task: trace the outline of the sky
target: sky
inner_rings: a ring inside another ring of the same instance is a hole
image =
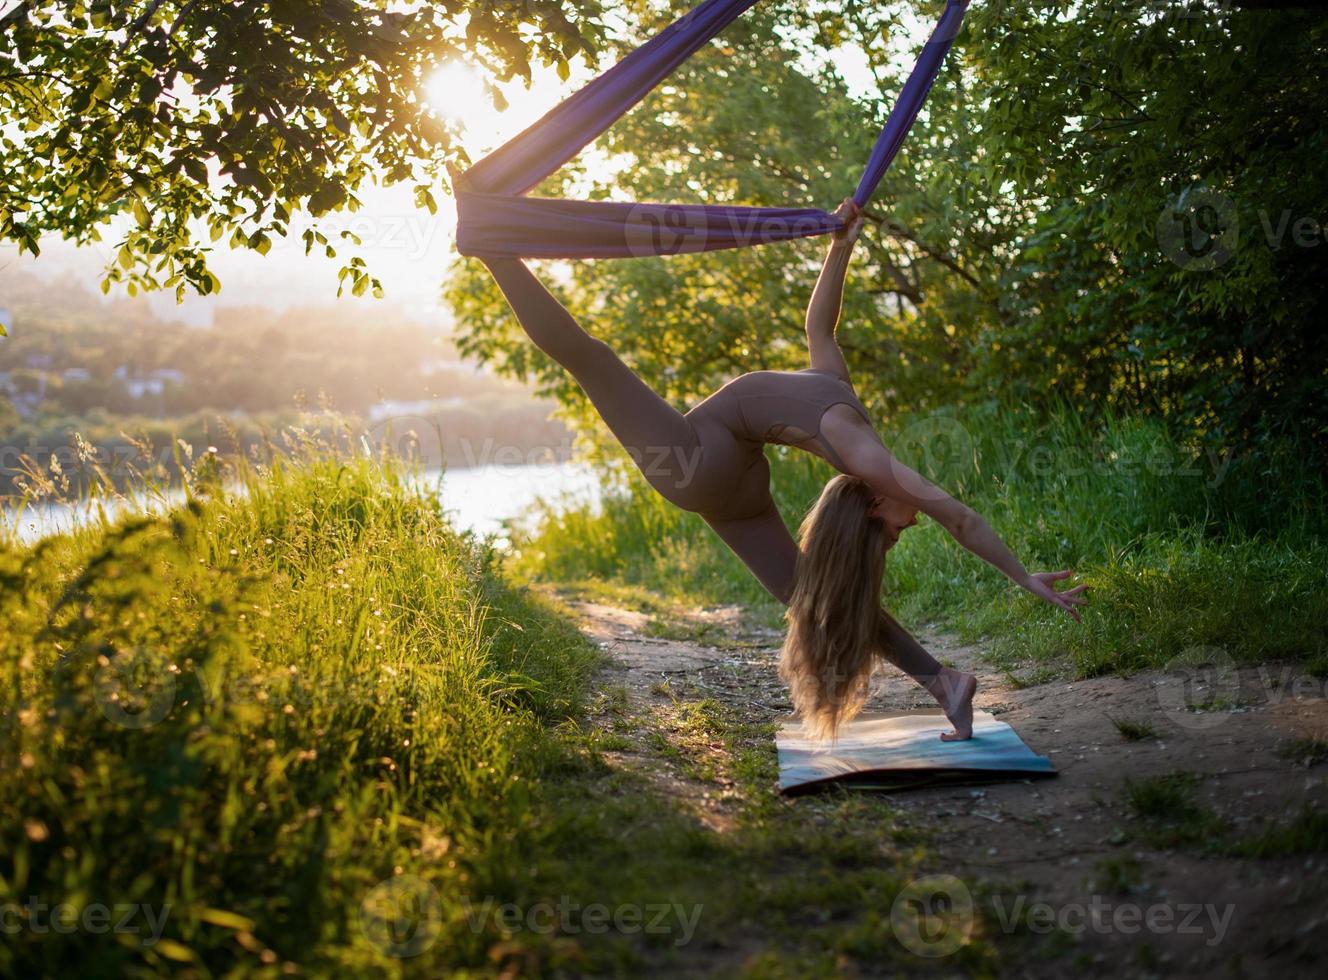
[[[194,326],[210,326],[218,306],[257,305],[274,310],[336,302],[362,308],[369,317],[385,302],[412,319],[450,330],[451,316],[438,297],[447,266],[454,260],[455,210],[444,188],[437,189],[438,211],[433,215],[415,207],[410,182],[392,187],[364,186],[359,193],[364,206],[359,212],[325,215],[318,225],[330,239],[344,227],[359,236],[364,244],[355,250],[384,285],[384,300],[346,295],[336,300],[337,272],[350,252],[340,250],[337,259],[328,259],[317,250],[306,257],[300,235],[310,219],[293,215],[289,237],[276,240],[265,257],[247,249],[232,250],[220,244],[208,262],[222,284],[221,292],[206,298],[187,293],[183,304],[177,305],[173,291],[149,295],[148,301],[159,318],[180,320]],[[472,160],[477,159],[536,120],[594,74],[578,65],[565,83],[550,69],[536,69],[529,89],[518,81],[501,88],[509,106],[501,114],[493,109],[478,77],[461,64],[442,64],[426,85],[430,106],[462,128],[461,140]],[[70,276],[97,291],[105,267],[113,260],[116,235],[114,227],[102,229],[104,242],[80,248],[54,235],[43,238],[41,257],[19,256],[14,245],[0,242],[0,267],[29,271],[49,280]],[[870,95],[872,81],[861,52],[840,50],[832,54],[855,95]]]

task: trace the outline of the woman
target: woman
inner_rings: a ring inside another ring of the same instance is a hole
[[[1071,572],[1029,574],[979,515],[895,459],[882,444],[853,388],[835,337],[847,264],[865,219],[851,197],[836,212],[845,224],[830,248],[807,310],[806,325],[811,367],[797,371],[755,371],[733,379],[684,415],[665,402],[602,342],[588,334],[518,259],[488,259],[487,265],[532,342],[571,373],[653,488],[679,507],[699,514],[776,598],[787,605],[788,634],[781,653],[780,672],[808,731],[827,738],[862,707],[877,654],[907,673],[936,699],[954,728],[940,737],[946,741],[971,738],[975,676],[940,664],[879,605],[885,553],[922,512],[939,522],[959,543],[1038,596],[1077,618],[1085,585],[1057,593],[1052,584]],[[764,443],[789,444],[824,458],[841,473],[829,481],[800,528],[800,548],[786,529],[770,494]]]

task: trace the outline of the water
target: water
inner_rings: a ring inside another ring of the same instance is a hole
[[[587,463],[566,462],[545,464],[491,465],[442,472],[438,470],[421,473],[414,481],[432,490],[438,490],[446,514],[458,528],[472,530],[481,535],[495,534],[500,543],[507,539],[501,522],[510,518],[522,523],[534,512],[536,501],[542,498],[557,509],[584,504],[599,506],[599,484],[594,471]],[[110,520],[130,512],[160,512],[183,503],[183,491],[173,490],[163,496],[133,495],[129,501],[89,501],[77,504],[50,504],[30,507],[18,518],[7,508],[0,521],[16,529],[19,540],[28,544],[43,537],[99,521],[103,512]]]
[[[505,519],[525,520],[532,512],[537,499],[543,498],[556,509],[581,504],[599,505],[599,483],[594,469],[586,464],[569,462],[545,464],[493,465],[453,470],[442,474],[441,497],[445,511],[458,528],[472,529],[479,534],[497,533],[502,538],[500,522]],[[436,472],[422,477],[429,486],[436,486],[440,474]]]

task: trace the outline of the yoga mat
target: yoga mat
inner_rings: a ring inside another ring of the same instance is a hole
[[[1050,760],[1030,750],[1011,727],[984,711],[975,710],[972,739],[954,742],[941,742],[940,733],[953,729],[943,714],[933,710],[863,714],[842,727],[836,743],[812,741],[802,734],[800,721],[787,721],[776,736],[780,773],[779,790],[789,796],[837,783],[880,790],[897,790],[941,783],[971,783],[1057,774]]]

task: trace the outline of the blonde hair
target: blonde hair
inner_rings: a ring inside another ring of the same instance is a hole
[[[865,703],[876,656],[882,582],[887,541],[885,522],[869,513],[874,493],[865,480],[841,473],[828,482],[800,527],[795,583],[785,616],[788,628],[781,652],[779,675],[789,686],[792,701],[810,738],[834,740],[840,725],[856,715]]]

